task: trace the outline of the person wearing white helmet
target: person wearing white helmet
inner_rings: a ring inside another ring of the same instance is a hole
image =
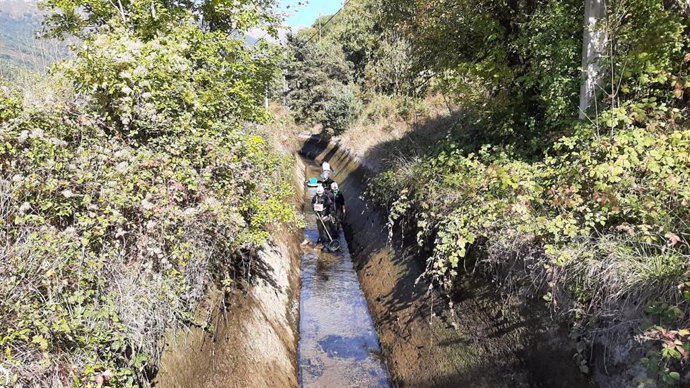
[[[337,234],[346,213],[345,200],[337,182],[331,182],[331,199],[333,203],[333,218],[334,234]]]
[[[325,242],[329,240],[326,228],[331,229],[331,215],[333,208],[333,203],[329,195],[327,195],[323,186],[319,184],[316,189],[316,194],[312,199],[312,205],[317,217],[317,228],[319,232],[319,240],[316,242]]]
[[[324,191],[325,190],[327,195],[331,196],[331,187],[334,182],[331,178],[330,175],[331,175],[330,171],[324,171],[320,174],[322,179],[318,182],[324,187]]]

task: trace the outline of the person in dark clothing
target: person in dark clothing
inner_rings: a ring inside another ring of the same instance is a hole
[[[316,194],[312,199],[312,205],[317,217],[316,224],[317,222],[317,228],[319,232],[319,240],[316,242],[326,242],[330,240],[327,233],[327,227],[328,231],[332,230],[331,219],[333,208],[333,202],[330,196],[326,194],[323,186],[319,185],[316,189]]]
[[[334,234],[337,234],[340,228],[341,224],[344,219],[346,213],[345,200],[343,195],[339,188],[338,184],[334,181],[331,185],[331,199],[333,203],[333,220],[332,222],[333,226]]]

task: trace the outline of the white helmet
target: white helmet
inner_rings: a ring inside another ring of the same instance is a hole
[[[330,171],[323,171],[321,174],[322,179],[328,179],[330,175]]]
[[[335,182],[334,181],[331,185],[331,190],[334,191],[338,191],[339,189],[339,187],[337,183]]]
[[[322,170],[325,171],[331,171],[331,168],[329,163],[324,161],[322,165]]]
[[[318,185],[316,188],[316,194],[319,195],[323,195],[325,190],[324,191],[324,187],[322,185]]]

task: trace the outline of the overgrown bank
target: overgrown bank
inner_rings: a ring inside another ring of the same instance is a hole
[[[234,292],[225,304],[207,304],[203,314],[209,314],[210,330],[184,328],[166,336],[166,350],[162,359],[161,369],[156,380],[156,386],[175,388],[228,386],[233,387],[298,387],[297,353],[299,302],[299,236],[295,233],[274,233],[270,244],[263,247],[254,270],[265,273],[247,290]]]
[[[220,10],[209,4],[202,11],[162,2],[127,2],[118,11],[107,2],[87,1],[83,13],[75,3],[47,2],[53,16],[48,25],[53,33],[72,33],[84,38],[73,59],[53,69],[53,77],[65,80],[69,94],[41,105],[24,104],[21,91],[12,91],[12,84],[0,91],[0,192],[1,196],[0,267],[0,384],[52,386],[149,386],[157,371],[166,330],[191,326],[212,330],[210,321],[198,320],[197,307],[213,291],[221,304],[237,289],[250,289],[258,279],[270,280],[259,253],[277,225],[298,223],[292,204],[292,163],[247,124],[266,120],[268,114],[261,106],[265,86],[275,70],[272,50],[263,44],[248,48],[239,38],[226,32],[230,23],[239,31],[272,21],[270,3],[258,2]]]
[[[302,232],[292,228],[271,228],[271,239],[262,245],[251,269],[256,278],[249,287],[232,290],[230,297],[225,297],[215,290],[197,310],[196,318],[209,323],[209,327],[182,327],[166,335],[166,346],[161,363],[161,369],[156,379],[156,386],[175,388],[232,386],[237,387],[298,387],[298,353],[300,301],[300,264]],[[295,189],[290,202],[296,207],[301,204],[304,192],[305,169],[300,159],[295,159],[290,180]],[[295,152],[293,145],[284,143],[272,133],[267,135],[271,142],[282,154]],[[277,123],[270,123],[261,130],[275,131]]]
[[[588,371],[589,354],[585,350],[601,342],[617,350],[619,361],[605,359],[597,362],[627,363],[641,356],[642,351],[625,350],[633,332],[640,344],[650,340],[678,341],[678,350],[684,354],[684,334],[649,325],[686,324],[687,301],[683,292],[688,270],[683,237],[686,225],[687,179],[689,135],[686,131],[656,135],[640,129],[590,142],[585,148],[574,139],[565,139],[555,147],[556,153],[541,162],[530,163],[512,159],[507,153],[487,148],[478,153],[465,156],[451,144],[436,156],[413,161],[377,176],[369,190],[368,197],[388,208],[390,230],[414,236],[414,243],[427,259],[426,273],[451,295],[464,278],[480,272],[500,284],[507,293],[530,298],[543,297],[555,312],[574,324],[571,332],[583,344],[579,356],[584,371]],[[641,362],[673,364],[673,351],[649,354],[662,359],[645,359]]]

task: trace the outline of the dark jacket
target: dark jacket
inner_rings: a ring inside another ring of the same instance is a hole
[[[341,191],[336,192],[338,193],[333,193],[332,196],[333,196],[334,208],[341,212],[345,205],[345,200],[343,195]]]
[[[320,184],[323,186],[325,191],[330,193],[332,191],[331,188],[331,184],[335,182],[329,177],[330,178],[328,178],[324,180],[320,180],[319,183]]]
[[[325,216],[329,216],[333,210],[333,201],[327,193],[324,193],[322,196],[316,195],[312,198],[312,205],[320,204],[323,205],[323,211],[317,212],[319,214],[323,217]]]

